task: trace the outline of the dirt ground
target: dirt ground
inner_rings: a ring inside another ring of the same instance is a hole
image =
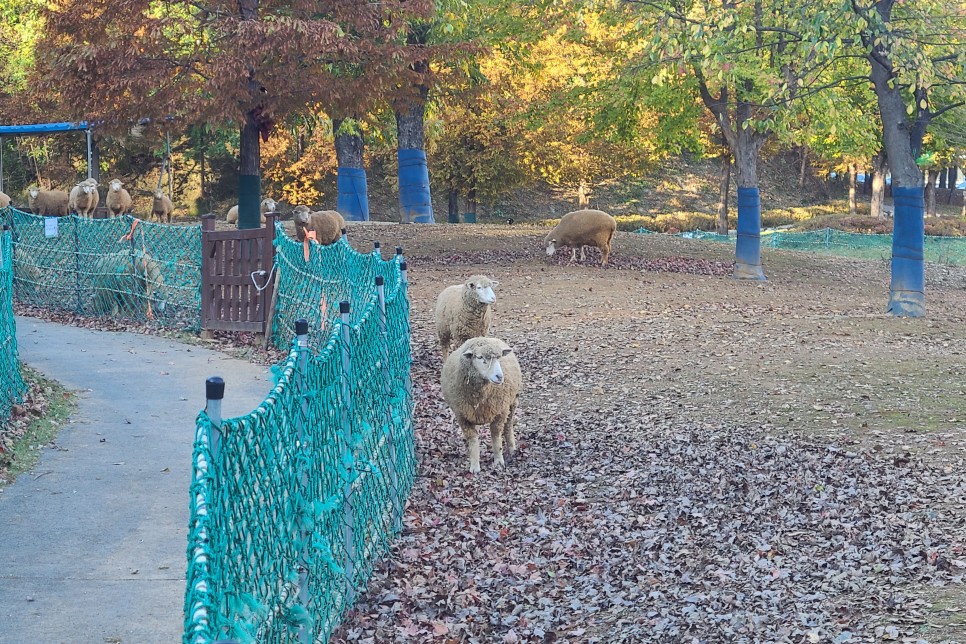
[[[966,641],[964,467],[966,412],[966,269],[930,265],[927,269],[927,317],[898,320],[884,314],[888,298],[889,264],[765,250],[766,283],[741,282],[729,278],[733,247],[671,237],[617,233],[610,267],[568,264],[569,254],[546,258],[540,241],[547,230],[530,226],[352,226],[350,237],[355,247],[368,250],[376,237],[387,247],[401,244],[409,261],[420,468],[401,539],[334,641],[586,641],[749,642]],[[483,431],[482,474],[468,475],[466,448],[438,392],[440,358],[432,328],[432,309],[439,290],[480,272],[499,280],[492,333],[515,347],[526,380],[518,417],[519,454],[504,472],[490,466],[489,437]]]

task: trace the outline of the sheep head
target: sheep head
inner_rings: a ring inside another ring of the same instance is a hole
[[[110,182],[110,190],[118,193],[121,189],[123,184],[120,180],[115,179]]]
[[[493,288],[498,286],[499,282],[482,275],[473,275],[465,283],[466,288],[474,292],[479,303],[484,304],[493,304],[496,300]]]
[[[552,256],[556,252],[556,248],[557,240],[553,238],[548,238],[546,241],[546,252],[548,256]]]
[[[463,353],[463,358],[469,362],[479,375],[483,379],[493,384],[500,385],[503,383],[504,379],[503,371],[500,362],[500,358],[510,354],[513,350],[509,348],[500,349],[495,347],[481,347],[474,350],[468,350]]]
[[[35,186],[33,186],[28,189],[28,194],[31,199],[35,199],[39,196],[40,192],[39,188]]]
[[[158,200],[162,200],[165,196],[164,191],[159,189],[154,194],[154,199]]]
[[[89,195],[90,194],[96,190],[96,186],[95,185],[87,184],[82,184],[81,186],[82,192]]]
[[[307,226],[311,217],[311,212],[307,206],[301,205],[293,208],[293,220],[296,225],[304,227]]]
[[[262,206],[266,214],[275,212],[277,206],[277,202],[271,198],[267,198],[262,201]]]

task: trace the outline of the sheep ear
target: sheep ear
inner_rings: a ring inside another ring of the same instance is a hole
[[[473,282],[468,282],[467,287],[471,289],[475,289],[476,288],[476,284]]]
[[[472,359],[474,356],[474,352],[470,350],[466,350],[468,351],[463,352],[462,356],[468,359]]]
[[[510,348],[506,348],[502,350],[502,357],[504,357],[508,355],[512,352],[512,349]]]
[[[491,280],[491,287],[495,287],[499,285],[500,282],[497,280]]]

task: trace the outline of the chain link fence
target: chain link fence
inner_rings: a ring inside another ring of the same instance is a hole
[[[3,230],[0,234],[0,428],[8,421],[12,406],[20,401],[26,389],[21,373],[18,357],[15,323],[12,304],[13,290],[13,252],[12,235],[9,230]]]
[[[195,330],[200,329],[201,226],[174,226],[146,222],[128,215],[103,219],[91,219],[74,216],[52,218],[37,216],[10,208],[6,218],[14,233],[14,297],[18,302],[51,310],[89,316],[108,316],[140,322],[153,322],[162,326]]]
[[[198,417],[193,467],[184,642],[192,644],[223,639],[264,643],[325,642],[357,594],[363,591],[377,557],[388,549],[391,539],[401,529],[403,506],[414,481],[415,463],[410,372],[409,305],[402,257],[385,262],[377,253],[359,254],[343,241],[329,247],[297,244],[281,234],[276,242],[280,292],[273,341],[292,347],[287,360],[276,369],[277,384],[261,405],[247,416],[221,420],[219,406],[225,383],[209,379],[208,406]]]
[[[762,230],[761,235],[761,247],[802,251],[866,259],[890,260],[892,251],[892,234],[874,234],[852,233],[829,228],[819,230],[803,232],[780,230]],[[926,236],[924,242],[924,259],[931,262],[961,266],[966,264],[966,237],[954,237]],[[680,237],[704,240],[735,243],[735,236],[702,231],[695,231],[676,234]],[[647,234],[654,232],[641,228],[637,232]]]

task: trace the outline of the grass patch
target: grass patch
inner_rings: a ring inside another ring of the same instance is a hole
[[[71,414],[76,408],[76,399],[73,393],[67,390],[57,382],[49,379],[25,365],[21,364],[22,374],[29,387],[22,404],[14,406],[12,416],[0,433],[0,487],[12,482],[22,473],[31,469],[37,463],[41,449],[54,439]]]

